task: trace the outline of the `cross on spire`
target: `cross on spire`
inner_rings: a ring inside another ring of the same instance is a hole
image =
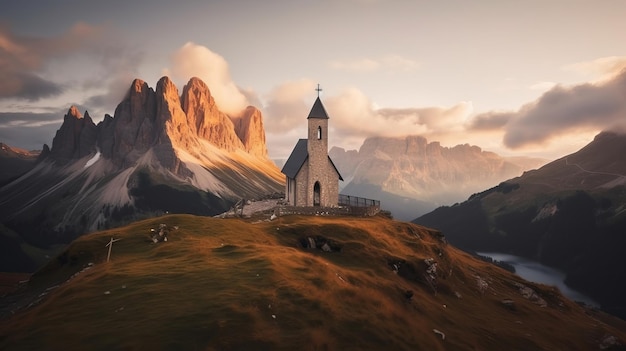
[[[317,91],[317,95],[319,99],[320,92],[324,89],[322,89],[320,88],[320,84],[318,82],[317,87],[315,90]]]

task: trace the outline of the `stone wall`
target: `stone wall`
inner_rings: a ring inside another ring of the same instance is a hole
[[[348,206],[336,207],[309,207],[287,206],[278,206],[274,208],[274,213],[276,216],[297,215],[308,215],[331,216],[362,216],[360,217],[374,216],[380,212],[380,208],[372,206],[370,207],[352,207]]]
[[[339,177],[328,157],[328,119],[310,118],[308,121],[308,140],[307,144],[309,159],[309,172],[307,188],[307,197],[306,206],[312,206],[314,203],[314,194],[313,190],[316,182],[320,182],[320,205],[323,207],[333,207],[338,205],[338,187]],[[321,128],[321,139],[318,138],[318,128]]]

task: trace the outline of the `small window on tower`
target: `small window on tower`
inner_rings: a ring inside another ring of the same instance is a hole
[[[322,130],[321,126],[318,126],[317,133],[317,139],[320,140],[322,139]]]

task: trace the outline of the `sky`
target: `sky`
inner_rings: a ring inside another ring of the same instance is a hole
[[[146,81],[153,89],[161,76],[168,75],[181,91],[188,80],[195,75],[207,83],[220,109],[234,116],[249,104],[262,110],[270,158],[286,159],[299,138],[306,138],[306,117],[316,97],[317,83],[321,86],[320,96],[330,117],[329,145],[358,150],[364,139],[373,136],[401,137],[418,134],[447,146],[469,143],[505,156],[529,156],[555,159],[580,149],[602,130],[626,130],[626,0],[433,1],[429,0],[242,0],[220,1],[111,0],[105,1],[63,0],[0,1],[0,142],[27,149],[40,149],[45,142],[49,146],[69,107],[75,104],[83,113],[87,110],[96,123],[114,111],[136,77]]]

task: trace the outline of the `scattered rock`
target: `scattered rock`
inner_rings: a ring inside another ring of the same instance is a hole
[[[436,261],[432,258],[427,258],[429,259],[425,259],[424,262],[427,266],[427,268],[426,272],[431,275],[432,275],[436,274],[437,270],[437,265]]]
[[[517,309],[516,308],[514,301],[510,299],[505,299],[500,302],[506,307],[506,308],[513,311]]]
[[[486,280],[481,277],[477,275],[476,276],[477,282],[477,286],[480,293],[483,294],[485,293],[489,286]]]
[[[308,236],[300,239],[300,243],[302,247],[312,249],[318,249],[322,250],[326,252],[337,252],[341,251],[341,247],[335,242],[322,236]]]
[[[606,335],[602,340],[600,344],[599,345],[600,350],[604,350],[622,346],[621,342],[618,339],[618,338],[612,335]]]
[[[151,240],[155,243],[163,242],[167,242],[168,240],[167,236],[169,232],[169,227],[165,224],[160,224],[158,230],[156,230],[153,228],[150,229],[151,235]],[[178,229],[177,225],[174,229]]]
[[[514,285],[519,289],[519,293],[525,298],[541,307],[545,307],[547,306],[547,302],[542,298],[532,289],[531,288],[520,283],[515,282]]]
[[[411,300],[414,295],[414,292],[411,290],[406,290],[404,293],[404,297],[409,300]]]

